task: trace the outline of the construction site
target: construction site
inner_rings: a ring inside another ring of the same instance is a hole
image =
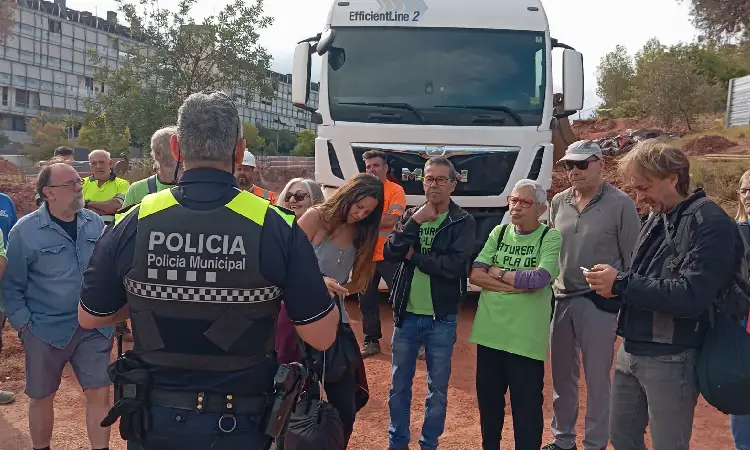
[[[633,196],[632,192],[617,175],[617,160],[639,141],[645,139],[661,139],[683,149],[692,159],[692,180],[695,187],[701,187],[730,214],[734,215],[737,204],[736,185],[741,174],[750,167],[750,126],[725,129],[714,117],[703,120],[703,131],[687,133],[683,128],[662,129],[651,119],[600,119],[575,121],[571,128],[573,135],[566,138],[597,140],[606,154],[606,180]],[[467,341],[476,307],[476,296],[462,305],[449,394],[446,428],[440,444],[446,449],[465,450],[480,448],[481,440],[475,392],[476,347]],[[371,397],[368,405],[358,414],[349,448],[356,450],[383,449],[387,444],[388,411],[386,394],[390,383],[391,364],[389,339],[383,339],[383,354],[365,360]],[[84,399],[71,369],[67,366],[55,404],[55,427],[52,447],[62,450],[84,449],[88,444],[85,439]],[[727,417],[700,400],[696,413],[691,449],[731,448],[732,444]],[[20,395],[14,404],[3,407],[0,417],[0,434],[3,438],[3,450],[18,450],[32,447],[27,430],[27,397]],[[0,191],[9,195],[16,205],[19,217],[34,210],[34,174],[20,173],[16,166],[0,158]],[[296,177],[314,178],[312,159],[280,158],[280,162],[263,158],[259,162],[262,187],[279,192],[289,179]],[[0,367],[0,388],[22,393],[24,388],[24,360],[23,349],[15,331],[7,325],[3,332],[4,349]],[[414,399],[422,399],[426,392],[426,367],[424,361],[419,361],[414,386]],[[569,183],[563,168],[555,167],[549,198],[568,187]],[[347,306],[353,328],[361,341],[361,316],[355,299],[349,299]],[[412,405],[412,433],[417,436],[424,412],[422,401],[415,400]],[[550,370],[547,366],[545,378],[545,420],[548,425],[552,415]],[[392,315],[383,296],[381,311],[384,337],[392,334]],[[586,405],[585,384],[581,376],[580,412],[577,430],[580,444]],[[507,407],[504,435],[508,446],[512,448],[512,418]],[[135,168],[139,165],[131,162],[131,170],[122,176],[128,178],[144,177]],[[113,436],[113,449],[123,450],[126,444]],[[638,205],[641,214],[646,212],[642,205]]]

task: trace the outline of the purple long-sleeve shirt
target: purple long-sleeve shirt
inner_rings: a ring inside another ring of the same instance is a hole
[[[513,286],[515,289],[528,290],[538,290],[550,284],[551,280],[551,276],[549,272],[541,267],[536,269],[516,271]],[[474,268],[488,269],[492,266],[481,262],[474,262],[472,266]],[[515,232],[520,235],[525,234],[531,234],[522,232],[516,227]]]

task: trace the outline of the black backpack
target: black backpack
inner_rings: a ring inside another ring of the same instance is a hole
[[[736,227],[735,229],[744,251],[740,252],[735,263],[732,280],[709,309],[709,328],[697,358],[695,370],[699,389],[701,394],[709,404],[725,414],[740,415],[750,414],[750,348],[750,335],[741,323],[747,319],[750,308],[750,282],[748,266],[748,246]],[[672,263],[679,267],[689,250],[689,226],[694,216],[699,227],[704,219],[700,213],[700,207],[710,201],[704,197],[696,200],[685,209],[674,237],[671,236],[666,217],[662,217],[665,230],[665,240],[673,254],[678,255]]]

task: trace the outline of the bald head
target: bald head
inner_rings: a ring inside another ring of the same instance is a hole
[[[84,205],[81,182],[80,177],[75,169],[67,164],[63,163],[54,163],[43,167],[38,176],[36,190],[40,196],[48,205],[50,212],[58,217],[62,214],[74,214],[82,209]]]
[[[89,164],[93,175],[97,180],[102,181],[109,179],[111,171],[111,160],[110,153],[104,150],[94,150],[89,155]]]

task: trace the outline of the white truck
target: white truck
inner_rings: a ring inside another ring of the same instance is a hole
[[[373,148],[387,153],[391,180],[402,184],[409,207],[425,201],[421,175],[425,160],[441,154],[449,158],[461,176],[452,199],[477,218],[476,252],[480,251],[491,229],[508,220],[508,196],[517,180],[530,177],[549,189],[553,164],[573,139],[567,117],[583,107],[583,59],[580,53],[551,37],[547,18],[540,0],[335,0],[322,33],[299,42],[295,50],[292,83],[292,103],[311,112],[318,129],[315,144],[315,176],[327,196],[347,178],[364,171],[363,153]],[[320,81],[320,97],[318,110],[307,105],[310,84],[311,54],[324,56]],[[552,49],[563,48],[563,93],[553,94]]]

